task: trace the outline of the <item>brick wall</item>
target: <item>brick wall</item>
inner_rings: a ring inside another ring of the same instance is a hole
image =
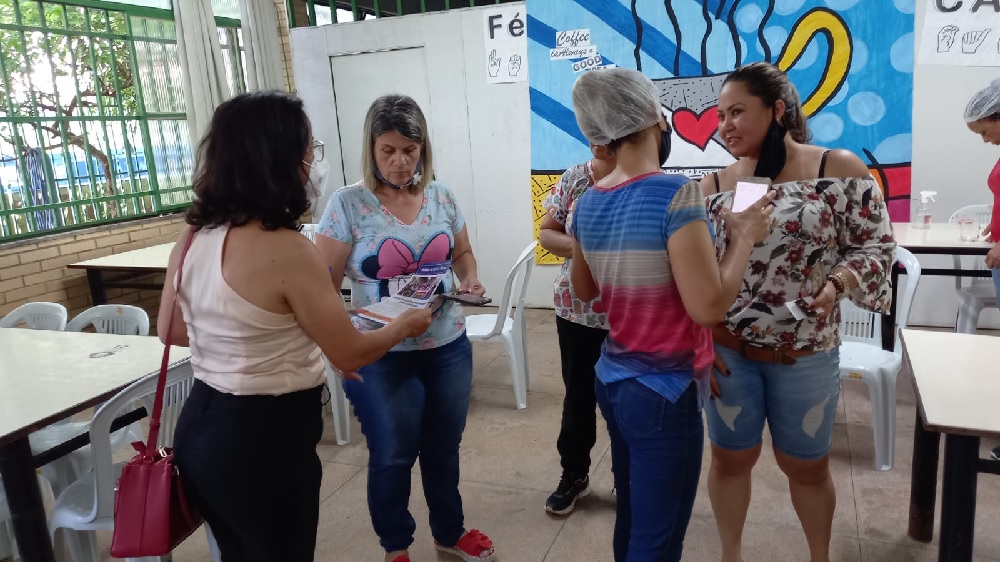
[[[0,317],[26,302],[58,302],[67,307],[71,318],[91,305],[85,271],[65,268],[68,264],[155,245],[176,241],[184,223],[182,213],[112,225],[102,226],[0,245]],[[160,291],[121,289],[108,289],[107,294],[109,303],[136,305],[148,311],[153,325],[159,306]],[[150,281],[162,284],[162,276],[154,276]]]
[[[285,73],[286,90],[290,92],[295,91],[292,67],[292,62],[289,29],[285,0],[274,0],[275,7],[278,21],[278,30],[281,43]]]

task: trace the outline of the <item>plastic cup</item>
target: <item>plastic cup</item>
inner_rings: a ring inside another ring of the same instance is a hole
[[[959,228],[959,237],[962,242],[973,242],[979,239],[979,224],[972,218],[961,218],[957,220]]]

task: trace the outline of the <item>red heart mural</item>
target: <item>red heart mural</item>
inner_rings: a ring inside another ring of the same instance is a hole
[[[692,144],[697,146],[704,151],[713,136],[718,131],[719,121],[717,106],[712,106],[696,115],[692,110],[685,108],[676,109],[673,113],[673,128],[681,138]]]

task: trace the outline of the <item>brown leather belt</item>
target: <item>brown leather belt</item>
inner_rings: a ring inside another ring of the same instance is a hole
[[[736,336],[722,326],[713,327],[713,343],[736,351],[747,360],[785,365],[792,365],[796,363],[798,358],[808,356],[816,353],[816,351],[800,350],[784,347],[773,347],[750,343]]]

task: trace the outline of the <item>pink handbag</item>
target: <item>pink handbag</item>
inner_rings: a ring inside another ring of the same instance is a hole
[[[165,388],[170,346],[172,341],[173,303],[171,310],[147,443],[133,442],[138,454],[124,466],[116,487],[113,537],[110,554],[117,558],[128,558],[166,555],[201,526],[203,518],[187,500],[171,449],[157,446]],[[179,289],[184,261],[194,236],[193,231],[186,240],[177,271],[177,286]]]

